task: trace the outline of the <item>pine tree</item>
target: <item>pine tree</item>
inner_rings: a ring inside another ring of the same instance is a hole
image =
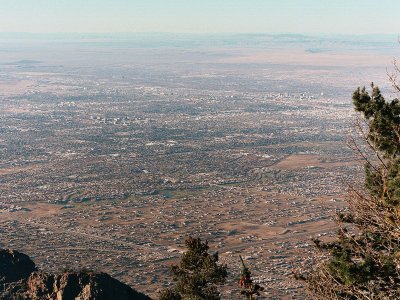
[[[239,281],[239,284],[241,288],[241,295],[243,295],[248,299],[252,300],[253,299],[258,299],[259,293],[265,289],[259,285],[254,283],[251,277],[251,273],[249,269],[246,267],[242,258],[240,254],[239,256],[242,264],[242,268]]]
[[[220,294],[216,286],[224,283],[227,275],[227,266],[218,264],[218,253],[212,254],[208,253],[209,247],[207,242],[202,242],[200,238],[196,238],[188,237],[185,242],[186,246],[188,250],[182,255],[179,265],[173,265],[171,269],[175,283],[175,288],[163,290],[160,295],[160,300],[220,300]]]
[[[400,299],[400,156],[400,104],[397,99],[386,101],[378,88],[371,83],[372,90],[370,94],[365,88],[358,88],[353,94],[353,103],[356,111],[362,113],[362,122],[358,123],[357,129],[369,150],[369,154],[360,146],[354,143],[355,148],[365,160],[365,192],[351,187],[348,199],[350,209],[339,214],[338,219],[339,226],[337,240],[325,243],[315,239],[316,246],[327,254],[327,258],[318,264],[309,274],[300,277],[306,281],[308,287],[317,299]]]

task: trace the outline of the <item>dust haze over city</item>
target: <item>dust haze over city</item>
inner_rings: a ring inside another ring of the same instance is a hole
[[[171,286],[170,265],[179,261],[186,237],[191,236],[207,240],[212,251],[218,251],[221,262],[229,266],[228,282],[222,289],[222,299],[238,299],[237,273],[241,270],[239,254],[251,269],[254,280],[266,288],[260,299],[307,299],[303,285],[291,276],[295,269],[311,265],[315,254],[312,237],[332,237],[336,234],[335,213],[345,205],[346,183],[362,173],[363,164],[345,142],[355,119],[350,96],[356,87],[376,82],[386,94],[396,97],[386,75],[399,51],[397,32],[381,30],[383,34],[354,31],[315,30],[271,27],[248,33],[234,28],[234,32],[220,33],[219,26],[214,30],[179,30],[163,33],[161,28],[121,33],[121,29],[99,30],[47,30],[7,27],[4,20],[0,28],[0,240],[0,248],[15,249],[29,255],[40,269],[50,272],[66,269],[86,268],[107,273],[115,278],[156,299],[160,289]]]

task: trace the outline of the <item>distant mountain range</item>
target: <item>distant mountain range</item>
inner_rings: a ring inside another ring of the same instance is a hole
[[[283,46],[290,47],[296,44],[306,44],[310,49],[329,48],[360,48],[360,47],[376,49],[390,48],[394,48],[398,49],[398,37],[394,35],[340,35],[324,34],[314,35],[283,33],[230,33],[206,34],[160,33],[12,33],[0,32],[0,41],[43,43],[80,43],[90,46],[135,47],[136,48],[181,47],[281,47]]]

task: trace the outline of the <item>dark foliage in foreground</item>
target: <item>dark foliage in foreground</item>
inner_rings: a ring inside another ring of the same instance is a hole
[[[336,241],[325,243],[315,239],[316,246],[328,255],[307,276],[300,276],[307,284],[312,293],[318,299],[400,299],[400,165],[400,104],[398,100],[386,101],[377,87],[371,84],[372,90],[370,94],[365,88],[358,88],[353,94],[353,103],[356,111],[360,112],[362,116],[356,127],[366,147],[360,146],[356,139],[352,139],[352,144],[357,153],[365,160],[365,191],[360,191],[350,186],[350,193],[348,198],[349,210],[338,215],[339,230]]]
[[[198,238],[190,237],[186,239],[185,243],[188,250],[182,255],[179,265],[173,265],[171,269],[175,283],[175,288],[163,290],[160,294],[160,300],[220,300],[220,294],[216,286],[224,283],[227,275],[227,266],[218,264],[218,254],[208,254],[209,247],[207,242],[203,242]]]

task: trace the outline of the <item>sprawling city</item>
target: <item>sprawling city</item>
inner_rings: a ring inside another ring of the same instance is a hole
[[[377,42],[348,37],[285,35],[172,36],[159,34],[144,41],[141,35],[123,36],[49,36],[45,45],[39,36],[10,39],[0,35],[0,216],[1,248],[17,249],[29,255],[40,269],[51,272],[63,269],[85,268],[105,272],[155,299],[161,289],[171,286],[170,266],[179,261],[186,237],[191,236],[207,240],[211,251],[218,251],[221,263],[229,265],[227,283],[222,289],[222,299],[238,299],[237,278],[241,268],[240,255],[251,269],[255,281],[264,287],[263,299],[307,299],[303,283],[293,278],[295,270],[309,266],[318,254],[311,239],[336,235],[335,213],[345,206],[349,182],[361,187],[363,162],[348,145],[348,138],[354,135],[354,123],[357,119],[351,100],[352,91],[373,81],[385,90],[391,92],[386,73],[398,47],[393,40]]]

